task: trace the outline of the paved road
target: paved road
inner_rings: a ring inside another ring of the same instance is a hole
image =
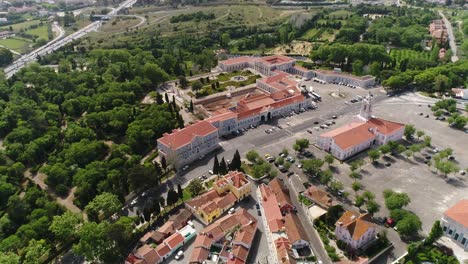
[[[455,38],[453,33],[453,29],[451,24],[450,22],[445,16],[442,11],[438,11],[439,14],[442,18],[445,24],[449,37],[449,41],[450,49],[452,50],[453,54],[451,58],[451,61],[454,62],[458,61],[459,59],[457,55],[457,47],[455,42]]]
[[[68,36],[63,38],[65,31],[56,24],[53,25],[59,32],[59,36],[53,40],[33,51],[28,54],[24,55],[17,60],[13,62],[13,64],[6,68],[4,70],[6,78],[9,78],[16,73],[27,64],[36,60],[38,56],[43,56],[49,54],[53,52],[76,39],[80,38],[84,36],[90,32],[95,31],[102,25],[102,21],[96,21],[72,34]],[[118,7],[109,12],[108,16],[115,16],[121,9],[131,7],[135,4],[137,0],[127,0],[119,5]]]

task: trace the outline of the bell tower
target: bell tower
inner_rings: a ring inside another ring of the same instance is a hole
[[[357,116],[364,121],[367,121],[372,118],[372,98],[369,93],[362,101],[362,103],[359,115]]]

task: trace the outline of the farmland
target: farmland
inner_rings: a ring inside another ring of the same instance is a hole
[[[391,58],[396,60],[397,63],[404,59],[408,59],[412,60],[421,58],[424,59],[430,59],[430,53],[428,52],[411,50],[407,49],[392,49],[390,53]]]

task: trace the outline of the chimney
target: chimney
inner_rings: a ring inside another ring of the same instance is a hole
[[[355,214],[354,216],[353,214],[351,217],[351,220],[355,220],[356,218]]]
[[[341,227],[343,224],[343,222],[339,221],[341,222],[337,222],[337,224]]]

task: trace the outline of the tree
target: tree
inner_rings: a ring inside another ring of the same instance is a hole
[[[196,91],[194,92],[198,91],[203,88],[203,84],[200,81],[196,80],[198,81],[194,81],[191,86],[193,91]]]
[[[362,60],[357,60],[353,62],[352,65],[353,74],[358,76],[363,75],[364,68],[364,64]]]
[[[167,197],[166,202],[168,206],[170,206],[176,204],[179,199],[179,195],[178,194],[175,190],[171,188],[171,190],[170,188],[167,194]]]
[[[329,170],[326,170],[322,172],[321,171],[320,177],[319,179],[320,183],[327,185],[328,185],[328,183],[332,180],[333,176],[333,175],[332,171],[328,169]]]
[[[158,85],[168,80],[169,78],[168,74],[156,64],[150,63],[146,63],[143,67],[143,75],[152,82],[153,85]]]
[[[298,144],[294,144],[293,147],[293,149],[296,153],[300,151],[301,149],[301,148]]]
[[[167,162],[165,156],[162,156],[161,159],[161,165],[164,171],[165,170],[167,169]]]
[[[459,171],[459,167],[453,162],[452,161],[444,160],[445,161],[436,162],[435,165],[436,169],[437,169],[443,173],[446,176],[451,173]]]
[[[86,222],[80,229],[78,233],[80,238],[78,243],[73,246],[73,251],[78,254],[85,257],[86,260],[92,262],[103,261],[108,253],[114,249],[114,242],[109,239],[106,234],[106,229],[109,223],[103,222],[98,224],[94,222]]]
[[[26,254],[23,263],[26,264],[35,264],[42,261],[39,261],[44,257],[42,256],[48,255],[51,249],[50,247],[44,239],[42,239],[38,241],[34,239],[33,239],[31,240],[30,240],[27,248],[26,249]]]
[[[7,264],[16,264],[20,263],[20,257],[14,253],[10,252],[0,252],[0,263]]]
[[[418,141],[423,135],[424,137],[425,133],[425,132],[420,130],[419,129],[416,133]]]
[[[338,181],[332,181],[330,185],[330,187],[331,191],[337,193],[339,191],[343,190],[343,186],[344,187],[342,182]]]
[[[387,144],[383,144],[385,145],[381,145],[379,148],[380,152],[385,156],[386,154],[390,153],[391,149],[391,147]]]
[[[247,152],[246,155],[247,160],[248,160],[253,163],[255,163],[258,158],[260,157],[258,153],[254,150],[251,150]]]
[[[362,184],[360,182],[356,181],[355,180],[352,184],[352,189],[356,192],[362,189]]]
[[[187,187],[188,191],[191,193],[192,197],[198,196],[204,189],[202,183],[203,182],[199,179],[195,179],[191,181]]]
[[[236,150],[236,151],[229,166],[231,171],[237,170],[238,172],[241,168],[241,158],[238,150]]]
[[[191,99],[189,106],[189,110],[192,114],[194,111],[194,107],[193,102]]]
[[[361,177],[363,176],[359,173],[355,171],[352,171],[349,176],[351,178],[355,180],[363,178]]]
[[[418,233],[422,226],[422,223],[417,215],[411,213],[402,219],[402,220],[398,221],[396,226],[399,234],[403,236],[410,236]]]
[[[371,162],[375,162],[378,159],[380,158],[380,152],[377,150],[375,149],[371,149],[373,150],[369,150],[368,153],[369,158],[373,161]]]
[[[404,153],[407,158],[408,158],[412,157],[414,153],[410,150],[406,150]]]
[[[406,124],[404,131],[404,135],[407,140],[411,140],[412,139],[414,134],[416,131],[415,127],[413,125],[409,124],[407,126]]]
[[[182,89],[183,88],[184,88],[188,86],[189,82],[185,77],[186,76],[179,76],[179,83]]]
[[[105,192],[96,196],[85,208],[86,213],[87,213],[89,218],[95,221],[99,219],[104,219],[110,217],[114,213],[118,211],[122,206],[122,204],[116,195],[109,193]],[[98,217],[102,214],[102,218]]]
[[[224,156],[221,160],[219,167],[219,174],[224,175],[228,172],[228,165],[225,160],[224,158]]]
[[[215,155],[213,167],[213,173],[215,174],[219,174],[220,172],[220,166],[217,155]]]
[[[81,219],[78,215],[73,213],[67,210],[64,214],[58,216],[54,216],[51,224],[48,231],[51,231],[59,241],[64,242],[75,237],[77,233]]]
[[[303,169],[304,172],[311,175],[317,175],[320,171],[320,170],[324,163],[325,162],[319,159],[307,159],[309,160],[304,160],[302,161]]]
[[[303,138],[301,139],[297,139],[295,143],[296,144],[300,147],[300,151],[301,150],[305,149],[309,147],[310,143],[308,139]]]
[[[8,65],[12,62],[13,62],[13,53],[9,50],[2,47],[0,47],[0,67],[2,67]]]
[[[399,154],[404,152],[406,149],[407,148],[403,145],[401,144],[397,144],[399,145],[397,146],[395,151]]]
[[[373,200],[375,198],[375,194],[367,190],[368,191],[366,191],[361,195],[368,201]]]
[[[429,234],[425,242],[428,245],[430,245],[439,239],[443,234],[443,228],[442,230],[441,224],[439,220],[436,220],[433,225]]]
[[[409,204],[411,200],[410,200],[409,196],[405,193],[400,193],[394,192],[391,190],[385,190],[384,192],[385,204],[386,206],[389,210],[400,209],[405,206]]]
[[[430,147],[431,145],[431,140],[432,140],[430,136],[424,136],[423,140],[424,144],[426,147]]]
[[[373,215],[379,211],[380,207],[380,205],[374,200],[370,200],[368,201],[367,202],[366,207],[369,214]]]
[[[183,190],[180,184],[178,184],[177,188],[179,189],[177,191],[178,197],[181,201],[183,198]]]
[[[328,154],[324,157],[324,161],[328,164],[329,168],[333,163],[335,159],[334,159],[333,155],[329,154]]]
[[[357,195],[355,198],[355,200],[354,205],[358,207],[359,208],[363,205],[365,204],[365,201],[364,197],[360,196],[361,195]]]

